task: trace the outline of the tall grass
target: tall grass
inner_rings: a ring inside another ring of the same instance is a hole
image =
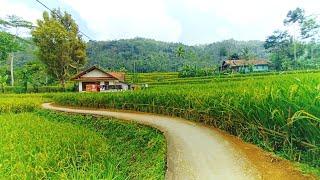
[[[109,148],[104,137],[98,135],[93,132],[82,127],[66,123],[56,123],[50,122],[31,113],[23,113],[21,114],[6,114],[0,116],[0,134],[1,138],[0,143],[0,175],[2,178],[17,179],[41,179],[45,178],[64,179],[96,178],[111,177],[107,179],[112,179],[115,175],[114,166],[108,160],[110,159]]]
[[[0,114],[3,113],[10,113],[8,112],[14,113],[29,112],[33,111],[39,107],[40,107],[41,103],[45,102],[46,100],[39,95],[32,94],[24,95],[20,95],[10,94],[12,95],[6,94],[7,95],[2,94],[1,96],[0,94]]]
[[[293,74],[259,77],[250,77],[243,79],[234,79],[230,78],[223,81],[212,81],[208,83],[168,85],[157,86],[144,91],[104,94],[61,94],[53,97],[58,104],[91,107],[110,108],[127,109],[166,114],[183,117],[192,120],[199,121],[220,128],[240,137],[245,140],[251,142],[291,160],[306,163],[315,167],[320,167],[320,119],[320,73],[311,73],[309,74]]]
[[[51,121],[61,123],[69,123],[74,125],[83,127],[87,130],[91,130],[104,137],[108,147],[108,156],[99,155],[106,161],[111,161],[110,163],[115,175],[116,179],[164,179],[166,167],[166,144],[165,139],[162,133],[155,129],[134,123],[122,122],[118,120],[94,117],[89,115],[85,116],[81,115],[75,115],[45,111],[38,111],[37,114]],[[95,179],[99,179],[99,177],[95,177]]]
[[[75,115],[53,112],[39,109],[40,104],[46,101],[54,95],[52,94],[43,94],[13,95],[0,95],[0,107],[6,107],[0,113],[0,179],[164,179],[166,159],[166,146],[165,139],[161,132],[152,128],[132,123],[127,123],[114,119],[100,118],[91,116]]]

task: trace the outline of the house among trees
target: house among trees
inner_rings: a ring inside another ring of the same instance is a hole
[[[234,72],[246,72],[244,73],[251,72],[261,72],[268,71],[269,69],[270,62],[266,60],[226,60],[224,61],[223,62],[221,68],[222,71],[225,71],[230,70]]]
[[[129,84],[125,83],[125,73],[119,72],[107,72],[95,66],[92,67],[82,72],[81,72],[75,76],[70,80],[78,81],[79,92],[104,92],[117,91],[128,90],[129,88]]]

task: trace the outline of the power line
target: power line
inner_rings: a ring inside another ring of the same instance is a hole
[[[39,0],[36,0],[36,2],[38,2],[40,4],[52,13],[56,15],[61,19],[62,17],[51,9],[49,7]],[[91,38],[79,29],[78,28],[79,32],[80,33],[86,37],[90,40],[92,40],[92,38]]]

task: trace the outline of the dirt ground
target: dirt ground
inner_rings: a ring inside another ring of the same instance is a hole
[[[217,131],[237,149],[251,162],[260,173],[260,178],[269,180],[290,179],[302,179],[300,180],[309,179],[316,179],[315,177],[307,175],[303,175],[297,168],[292,165],[292,163],[287,160],[277,157],[271,153],[266,152],[260,148],[252,144],[247,143],[236,137],[228,134],[218,129],[213,128],[209,127],[210,128]]]
[[[128,112],[124,112],[105,110],[60,107],[45,103],[42,108],[72,113],[76,113],[98,115],[112,117],[119,119],[126,120],[148,125],[156,128],[162,131],[166,137],[167,143],[167,166],[166,179],[181,179],[185,180],[190,179],[222,179],[226,180],[231,179],[243,180],[258,179],[278,180],[283,179],[316,179],[309,176],[304,176],[297,170],[288,161],[277,158],[257,147],[251,144],[246,143],[237,138],[217,129],[201,125],[187,120],[165,116],[144,113]]]

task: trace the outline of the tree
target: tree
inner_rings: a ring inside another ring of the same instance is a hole
[[[276,71],[277,70],[281,70],[282,68],[282,60],[287,58],[288,56],[288,50],[289,52],[291,42],[290,41],[290,37],[287,31],[285,31],[275,30],[272,35],[268,37],[267,38],[264,44],[265,49],[269,51],[271,58],[274,63]]]
[[[230,55],[229,58],[231,60],[239,60],[240,58],[239,54],[238,53],[234,53]]]
[[[14,36],[12,44],[17,43],[17,38],[19,35],[19,29],[22,28],[26,28],[31,29],[33,25],[32,24],[31,22],[24,20],[20,17],[13,15],[9,15],[11,16],[7,16],[6,20],[1,20],[0,22],[0,26],[3,28],[1,29],[12,30],[16,33],[12,36]],[[16,48],[10,52],[10,70],[11,82],[11,86],[14,86],[14,69],[13,65],[14,57],[14,52],[15,52],[19,49],[17,48]]]
[[[294,10],[290,10],[287,14],[285,21],[284,19],[284,24],[286,25],[298,22],[299,23],[301,24],[303,22],[305,15],[305,11],[302,9],[298,7]]]
[[[242,49],[241,52],[241,56],[240,54],[241,58],[241,59],[248,60],[252,57],[251,56],[250,51],[248,47],[246,47]]]
[[[78,71],[85,64],[86,56],[85,50],[86,46],[79,32],[78,26],[72,18],[71,15],[65,12],[63,14],[58,10],[54,10],[50,16],[48,12],[43,12],[43,20],[38,20],[37,24],[38,26],[32,32],[32,36],[35,43],[39,48],[38,57],[45,65],[48,73],[57,78],[63,88],[65,88],[65,84],[71,72]]]
[[[0,75],[0,89],[4,94],[5,90],[6,82],[8,78],[8,76],[6,75]]]
[[[182,58],[184,58],[185,54],[185,50],[183,46],[179,46],[176,51],[176,53],[177,57]]]
[[[18,50],[19,50],[19,44],[15,41],[14,40],[14,36],[6,32],[2,31],[0,31],[0,61],[6,60],[8,58],[9,54]]]
[[[221,47],[219,50],[219,56],[221,62],[226,56],[227,58],[228,53],[226,47]]]
[[[310,56],[311,61],[314,61],[315,66],[317,64],[315,56],[315,51],[317,48],[317,44],[315,43],[319,40],[320,24],[316,21],[316,17],[312,16],[309,16],[305,18],[305,19],[301,24],[300,30],[301,34],[303,40],[309,41],[309,45],[307,45],[307,48],[309,48]]]
[[[317,20],[313,17],[308,16],[301,24],[301,28],[300,30],[302,38],[302,39],[306,39],[315,38],[315,36],[319,34],[320,28],[320,24],[316,21]]]
[[[305,18],[305,11],[299,7],[294,10],[290,10],[287,14],[287,16],[284,21],[284,25],[286,26],[290,25],[294,25],[296,26],[302,24]],[[294,62],[296,66],[297,60],[297,47],[296,41],[297,37],[296,32],[296,28],[294,28],[293,44],[294,46]]]
[[[39,92],[39,88],[46,83],[46,74],[44,65],[41,62],[37,61],[30,61],[21,68],[20,71],[18,69],[18,75],[19,73],[22,83],[23,88],[24,86],[24,92],[27,92],[28,90],[28,84],[31,84],[33,88],[34,92]]]

